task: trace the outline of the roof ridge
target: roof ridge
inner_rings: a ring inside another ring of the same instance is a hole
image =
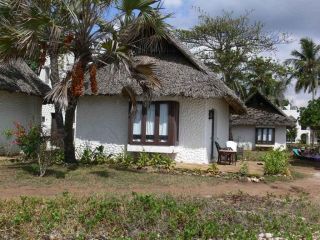
[[[246,104],[249,100],[250,100],[256,95],[258,94],[268,103],[274,108],[277,112],[286,117],[288,117],[282,110],[267,97],[258,90],[257,90],[249,96],[245,101]]]

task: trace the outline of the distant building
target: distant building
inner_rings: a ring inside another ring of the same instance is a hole
[[[311,132],[310,128],[305,126],[301,126],[298,120],[298,119],[300,115],[299,110],[297,107],[290,105],[284,107],[283,111],[285,114],[294,118],[297,120],[296,122],[297,136],[295,140],[295,143],[299,143],[303,137],[305,134],[306,144],[310,144],[311,142]]]
[[[267,149],[271,148],[274,149],[286,149],[286,134],[287,128],[291,128],[295,126],[295,119],[287,115],[263,95],[259,92],[254,93],[246,100],[247,114],[245,115],[232,115],[231,120],[231,131],[233,140],[246,150],[252,150],[264,148]]]

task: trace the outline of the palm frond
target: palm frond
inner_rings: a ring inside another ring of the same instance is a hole
[[[61,109],[65,109],[64,110],[68,107],[68,92],[70,88],[71,84],[71,80],[72,72],[68,72],[66,78],[65,76],[64,80],[59,83],[52,88],[52,89],[45,98],[46,101],[51,102],[52,102],[59,105]]]
[[[133,117],[136,113],[137,107],[137,103],[136,94],[134,90],[129,86],[124,86],[122,90],[122,94],[124,97],[128,97],[131,103],[130,113]]]

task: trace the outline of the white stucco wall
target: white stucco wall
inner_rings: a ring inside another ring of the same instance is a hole
[[[76,148],[80,150],[87,146],[94,147],[102,145],[104,146],[107,153],[117,154],[123,152],[126,148],[128,136],[128,102],[125,98],[117,97],[91,96],[86,96],[80,98],[77,108],[76,121],[75,140]]]
[[[253,150],[255,146],[255,127],[251,126],[235,126],[237,127],[232,127],[232,132],[233,140],[239,144],[239,147],[243,147],[245,151],[246,150]]]
[[[244,147],[244,150],[254,150],[256,146],[255,145],[255,131],[256,127],[254,126],[233,126],[232,128],[232,132],[233,140],[238,143],[240,147]],[[278,126],[280,127],[275,127],[275,143],[273,146],[274,149],[285,149],[286,147],[286,127],[284,127]]]
[[[12,143],[13,139],[7,139],[3,134],[4,131],[15,128],[13,122],[18,122],[26,126],[30,123],[40,125],[41,119],[41,107],[42,101],[40,97],[30,96],[24,94],[16,93],[9,93],[5,91],[0,91],[0,154],[15,154],[19,153],[19,149]]]
[[[211,145],[211,120],[209,120],[209,109],[215,109],[215,139],[223,146],[228,139],[229,131],[229,108],[225,101],[217,99],[194,99],[178,97],[165,97],[157,100],[167,100],[178,101],[180,105],[179,120],[179,141],[178,146],[171,148],[176,161],[192,163],[208,163],[210,159]],[[76,131],[76,145],[79,150],[87,145],[94,147],[95,146],[103,145],[107,153],[120,153],[127,149],[128,135],[128,113],[129,105],[127,100],[120,97],[94,96],[81,97],[77,108]],[[152,151],[157,151],[156,147],[143,147],[139,150]],[[164,151],[164,148],[158,148],[158,151]]]
[[[42,116],[44,119],[44,121],[42,121],[42,125],[44,133],[48,136],[52,135],[51,134],[52,115],[55,111],[54,106],[53,104],[52,104],[47,104],[42,106]]]
[[[295,142],[297,143],[301,141],[301,136],[302,134],[306,134],[307,136],[307,144],[310,144],[311,140],[311,130],[309,128],[305,130],[302,130],[302,128],[298,121],[296,121],[297,135]],[[295,118],[296,119],[298,119],[300,115],[299,111],[296,109],[291,109],[290,106],[287,106],[283,111],[287,116],[291,116]]]
[[[286,149],[286,127],[284,126],[280,127],[276,127],[275,132],[275,147],[273,148],[278,149]]]

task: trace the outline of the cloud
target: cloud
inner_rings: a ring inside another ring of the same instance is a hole
[[[264,23],[266,31],[283,32],[291,34],[294,41],[290,44],[278,46],[278,52],[272,53],[271,56],[281,61],[290,58],[290,54],[292,50],[300,48],[299,43],[299,39],[303,37],[311,37],[316,43],[320,44],[320,33],[319,28],[320,16],[319,12],[320,6],[320,0],[267,0],[263,1],[255,0],[195,0],[165,0],[164,4],[168,11],[174,13],[174,17],[168,22],[176,28],[189,28],[193,26],[197,23],[197,11],[192,7],[198,7],[211,16],[216,16],[221,15],[223,10],[232,12],[236,15],[244,14],[246,10],[253,10],[251,17],[253,21],[260,21]],[[311,98],[311,94],[303,93],[296,94],[294,90],[294,84],[286,91],[286,96],[298,106],[305,106]]]
[[[170,7],[168,8],[172,7],[175,8],[179,7],[183,4],[183,0],[164,0],[164,6],[166,7]]]

